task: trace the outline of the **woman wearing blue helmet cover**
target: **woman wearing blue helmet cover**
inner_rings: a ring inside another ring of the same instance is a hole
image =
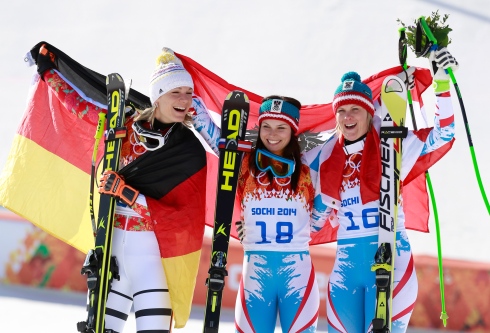
[[[235,311],[236,332],[274,332],[278,315],[283,332],[316,332],[319,310],[319,291],[309,251],[309,244],[311,234],[320,230],[325,220],[320,218],[320,214],[312,215],[314,209],[314,190],[309,167],[303,160],[297,136],[301,105],[296,99],[280,96],[270,96],[263,99],[260,107],[258,120],[259,128],[257,139],[251,153],[244,153],[237,189],[237,194],[240,204],[241,221],[237,222],[237,229],[244,251],[242,278],[237,296]],[[194,126],[206,140],[217,154],[220,131],[213,123],[205,108],[195,105]]]

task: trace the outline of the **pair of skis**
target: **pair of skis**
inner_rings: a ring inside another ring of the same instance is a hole
[[[119,279],[116,257],[111,257],[114,214],[115,214],[116,199],[106,194],[101,194],[95,234],[95,247],[88,252],[82,268],[81,273],[87,276],[88,297],[87,310],[87,320],[77,323],[77,331],[84,333],[111,333],[113,330],[106,330],[104,321],[107,297],[111,287],[112,279]],[[125,119],[125,83],[119,74],[114,73],[107,76],[106,80],[107,94],[107,105],[105,145],[103,160],[103,170],[118,170],[122,141],[126,131],[124,127]],[[100,117],[96,138],[100,138],[103,128],[104,117]]]
[[[212,241],[211,261],[206,282],[208,289],[207,293],[203,333],[218,333],[223,290],[225,284],[227,257],[236,190],[243,152],[251,150],[251,143],[245,140],[245,135],[249,111],[249,99],[243,92],[234,91],[229,93],[224,102],[221,117],[221,137],[219,145],[220,152],[218,174],[216,207]]]

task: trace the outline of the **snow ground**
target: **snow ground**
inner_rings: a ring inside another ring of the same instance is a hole
[[[86,319],[85,304],[85,293],[69,293],[50,290],[7,285],[0,284],[0,313],[7,314],[2,316],[2,332],[22,332],[34,332],[59,333],[76,332],[76,323]],[[173,331],[177,333],[194,333],[202,331],[202,326],[204,314],[204,306],[194,306],[191,313],[191,317],[185,328]],[[233,310],[225,310],[221,312],[220,332],[234,332]],[[134,314],[128,318],[124,333],[134,332],[135,328]],[[325,333],[327,325],[326,320],[320,320],[318,333]],[[278,327],[275,332],[282,332]]]
[[[85,293],[72,293],[43,289],[0,284],[0,294],[1,332],[13,332],[66,333],[71,332],[76,333],[76,323],[85,319]],[[202,331],[202,323],[205,309],[201,306],[193,306],[190,319],[185,328],[173,331],[177,333],[196,333]],[[220,332],[229,333],[234,333],[233,310],[224,310],[221,315]],[[409,328],[407,333],[457,333],[450,331],[424,330]],[[135,328],[135,321],[134,316],[130,316],[123,333],[133,332]],[[325,319],[320,319],[317,333],[327,333],[327,323]],[[280,328],[276,327],[275,333],[281,333]]]

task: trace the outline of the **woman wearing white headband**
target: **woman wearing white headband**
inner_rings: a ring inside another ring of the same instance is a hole
[[[127,113],[125,126],[128,131],[122,142],[120,170],[104,172],[99,185],[99,192],[111,195],[118,199],[114,224],[112,255],[116,257],[120,279],[113,279],[106,306],[105,329],[121,333],[133,305],[135,311],[137,331],[170,332],[173,327],[183,327],[189,316],[205,226],[206,158],[205,149],[189,127],[192,126],[188,112],[192,104],[193,80],[172,50],[165,48],[157,59],[157,65],[150,82],[150,95],[151,107],[141,112]],[[86,112],[84,99],[55,70],[49,70],[55,66],[52,60],[47,59],[38,65],[38,71],[44,80],[61,92],[58,97],[71,101],[69,108],[79,114],[82,121],[90,122],[98,117],[99,110]]]
[[[106,315],[106,328],[121,333],[133,304],[135,310],[137,331],[160,331],[170,332],[175,318],[175,327],[183,327],[188,318],[191,304],[204,230],[205,203],[206,157],[205,149],[191,130],[189,110],[192,104],[193,80],[171,49],[165,48],[157,59],[157,64],[150,81],[150,98],[152,106],[127,120],[128,137],[123,141],[122,156],[122,168],[117,173],[111,171],[104,173],[98,191],[116,196],[124,202],[117,205],[113,244],[113,253],[118,261],[120,280],[114,280],[108,297]],[[127,199],[123,195],[128,186],[140,194]],[[186,275],[192,280],[181,288],[176,288],[176,281],[183,281]],[[116,194],[111,186],[118,178],[121,185]],[[179,253],[183,245],[178,244],[185,244],[185,251]],[[176,264],[176,258],[182,261],[181,265]],[[170,256],[173,260],[171,265],[167,260]]]

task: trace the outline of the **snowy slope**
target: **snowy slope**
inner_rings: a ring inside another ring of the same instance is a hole
[[[84,295],[15,286],[4,286],[0,284],[0,312],[9,314],[6,318],[2,318],[2,332],[25,332],[58,333],[76,332],[76,323],[85,319],[86,314],[84,306]],[[196,333],[202,331],[204,308],[193,306],[189,321],[183,329],[173,330],[178,333]],[[220,332],[234,332],[234,321],[233,310],[224,309],[220,317]],[[123,333],[135,332],[135,317],[130,315]],[[327,321],[323,318],[319,320],[317,333],[327,333]],[[429,330],[409,328],[406,333],[436,333],[436,330]],[[274,333],[281,333],[280,327],[276,326]],[[445,330],[444,333],[456,333]]]
[[[81,4],[57,0],[48,3],[30,0],[11,2],[8,9],[2,10],[0,22],[1,33],[0,93],[4,104],[0,126],[0,167],[4,165],[17,127],[22,116],[33,68],[24,67],[23,55],[38,42],[44,39],[59,48],[84,65],[101,73],[118,72],[133,83],[134,88],[146,94],[148,78],[153,68],[155,58],[162,46],[167,46],[192,58],[230,82],[261,95],[277,93],[296,97],[304,104],[329,103],[342,74],[355,69],[363,78],[397,64],[398,17],[407,23],[422,15],[428,15],[436,9],[450,14],[449,23],[452,28],[450,49],[462,66],[456,74],[464,99],[483,183],[490,193],[490,153],[487,129],[490,122],[490,109],[486,103],[487,85],[490,69],[485,65],[488,47],[485,42],[490,34],[490,8],[486,0],[437,0],[416,1],[365,0],[294,1],[290,0],[208,1],[103,1],[87,0]],[[457,129],[457,140],[451,152],[430,171],[436,194],[441,224],[444,257],[489,262],[490,244],[487,240],[490,230],[490,219],[478,189],[459,106],[454,92]],[[410,233],[415,253],[437,255],[435,234]],[[426,59],[418,59],[410,52],[408,64],[427,67]],[[429,97],[426,101],[428,110],[434,111]]]

